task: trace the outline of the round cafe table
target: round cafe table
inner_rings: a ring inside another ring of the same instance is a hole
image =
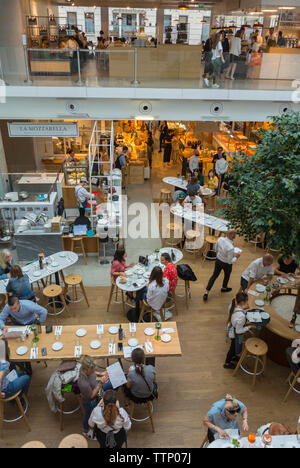
[[[182,178],[174,177],[166,177],[162,179],[163,182],[169,185],[171,185],[180,190],[186,191],[188,183],[186,180],[182,180]],[[202,186],[200,186],[200,191],[202,196],[205,197],[211,197],[215,195],[215,191],[209,188],[205,188]]]
[[[261,330],[260,337],[268,344],[268,357],[274,362],[285,367],[289,367],[286,357],[285,350],[290,346],[292,341],[296,339],[300,339],[300,333],[293,329],[289,328],[290,316],[289,319],[285,318],[276,311],[272,304],[278,297],[286,295],[286,290],[294,290],[296,286],[297,282],[291,282],[284,284],[280,284],[278,276],[274,276],[271,285],[276,284],[280,287],[272,287],[271,298],[270,303],[265,303],[262,307],[270,316],[270,322]],[[248,296],[249,309],[261,307],[254,303],[257,300],[264,300],[266,293],[264,292],[254,295],[249,291]],[[263,285],[263,280],[260,280],[251,286],[250,291],[257,293],[256,286],[258,283]]]
[[[146,268],[144,265],[138,264],[133,267],[126,270],[127,278],[126,283],[121,282],[122,277],[117,277],[116,284],[118,288],[126,292],[136,292],[144,288],[149,281],[150,274],[152,270],[155,266],[159,266],[164,270],[164,266],[160,263],[160,258],[162,253],[168,253],[172,258],[172,250],[175,256],[175,260],[172,262],[175,264],[182,260],[183,256],[182,252],[178,249],[174,248],[167,247],[161,248],[157,254],[158,260],[156,262],[156,253],[148,256],[149,262],[149,266]]]

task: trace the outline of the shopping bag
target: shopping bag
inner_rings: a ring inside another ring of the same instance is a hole
[[[261,65],[261,53],[257,52],[252,52],[251,54],[250,61],[249,65],[252,66]]]

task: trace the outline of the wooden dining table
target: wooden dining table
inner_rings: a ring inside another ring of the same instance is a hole
[[[29,335],[25,342],[20,342],[20,339],[9,339],[8,343],[10,351],[10,361],[15,362],[32,362],[37,361],[72,360],[76,359],[74,356],[75,347],[79,342],[82,347],[82,356],[87,355],[96,358],[115,358],[120,360],[125,357],[123,351],[118,351],[118,343],[122,341],[123,347],[129,346],[127,341],[132,338],[136,338],[139,345],[143,345],[146,357],[178,357],[182,355],[181,347],[176,322],[161,323],[160,336],[164,329],[173,329],[175,332],[169,333],[172,338],[170,342],[155,341],[156,332],[151,336],[147,336],[144,332],[146,328],[151,328],[155,329],[155,323],[140,323],[136,324],[136,331],[133,335],[130,331],[130,323],[121,324],[122,329],[126,331],[126,338],[119,340],[118,334],[111,334],[108,329],[112,326],[119,328],[120,324],[103,324],[103,334],[100,338],[97,334],[97,325],[81,325],[63,326],[61,335],[57,341],[63,344],[63,348],[59,351],[54,351],[51,346],[57,342],[55,334],[55,326],[52,333],[46,334],[45,327],[42,327],[42,333],[38,335],[39,340],[36,346],[38,349],[38,355],[36,359],[29,358],[31,353],[33,334]],[[16,353],[17,349],[22,346],[26,346],[28,349],[27,353],[21,356]],[[98,349],[92,349],[90,343],[95,340],[99,340],[102,346]],[[113,340],[116,346],[114,355],[109,353],[109,345]],[[152,344],[153,352],[147,353],[145,347],[146,340]],[[83,329],[87,332],[85,336],[80,338],[76,335],[77,329]],[[47,356],[42,356],[42,348],[46,348],[47,352]]]

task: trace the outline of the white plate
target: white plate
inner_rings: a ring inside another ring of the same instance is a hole
[[[20,356],[21,356],[25,355],[28,351],[28,348],[26,346],[22,346],[20,347],[16,350],[16,354]]]
[[[279,276],[278,280],[281,284],[285,284],[289,282],[288,281],[286,278],[280,277]]]
[[[76,335],[79,337],[84,337],[87,333],[88,332],[84,329],[79,329],[76,331]]]
[[[133,274],[133,272],[131,271],[126,271],[126,276],[132,276]]]
[[[128,344],[130,347],[134,347],[138,345],[138,339],[134,338],[132,338],[128,340]]]
[[[267,320],[271,317],[270,316],[268,313],[264,312],[262,314],[261,312],[261,317],[263,320]]]
[[[117,334],[119,330],[120,329],[116,326],[111,326],[109,329],[109,333],[112,334]]]
[[[154,335],[155,333],[155,329],[151,328],[146,328],[144,331],[145,335],[150,336]]]
[[[66,253],[62,252],[58,255],[61,257],[66,257]]]
[[[162,333],[161,338],[162,341],[167,343],[171,341],[172,338],[171,335],[167,334],[163,334]]]
[[[291,277],[288,277],[289,281],[291,282],[295,282],[295,278]]]
[[[101,342],[99,340],[95,340],[90,343],[90,347],[93,349],[99,349],[101,346]]]
[[[255,300],[255,304],[258,306],[264,306],[264,304],[265,306],[264,301],[260,300]]]
[[[38,277],[40,277],[42,273],[42,271],[35,271],[33,274],[33,276]]]
[[[52,262],[50,266],[56,268],[54,267],[58,267],[60,265],[56,262]]]
[[[259,292],[265,292],[266,288],[264,285],[258,284],[256,286],[256,291]]]
[[[55,351],[61,351],[59,350],[63,349],[63,344],[60,342],[55,342],[52,346],[52,350]]]

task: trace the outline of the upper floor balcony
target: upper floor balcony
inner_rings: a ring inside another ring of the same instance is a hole
[[[12,48],[0,47],[0,77],[7,86],[8,96],[13,94],[18,86],[18,96],[39,92],[39,96],[47,95],[47,88],[51,86],[53,96],[117,98],[189,99],[256,100],[275,100],[289,102],[299,102],[300,72],[300,48],[270,48],[267,52],[251,53],[245,49],[237,59],[224,53],[225,64],[212,59],[211,54],[204,53],[201,46],[177,45],[160,45],[156,47],[117,47],[100,50],[92,48],[88,50],[72,49],[68,48],[62,49]]]

